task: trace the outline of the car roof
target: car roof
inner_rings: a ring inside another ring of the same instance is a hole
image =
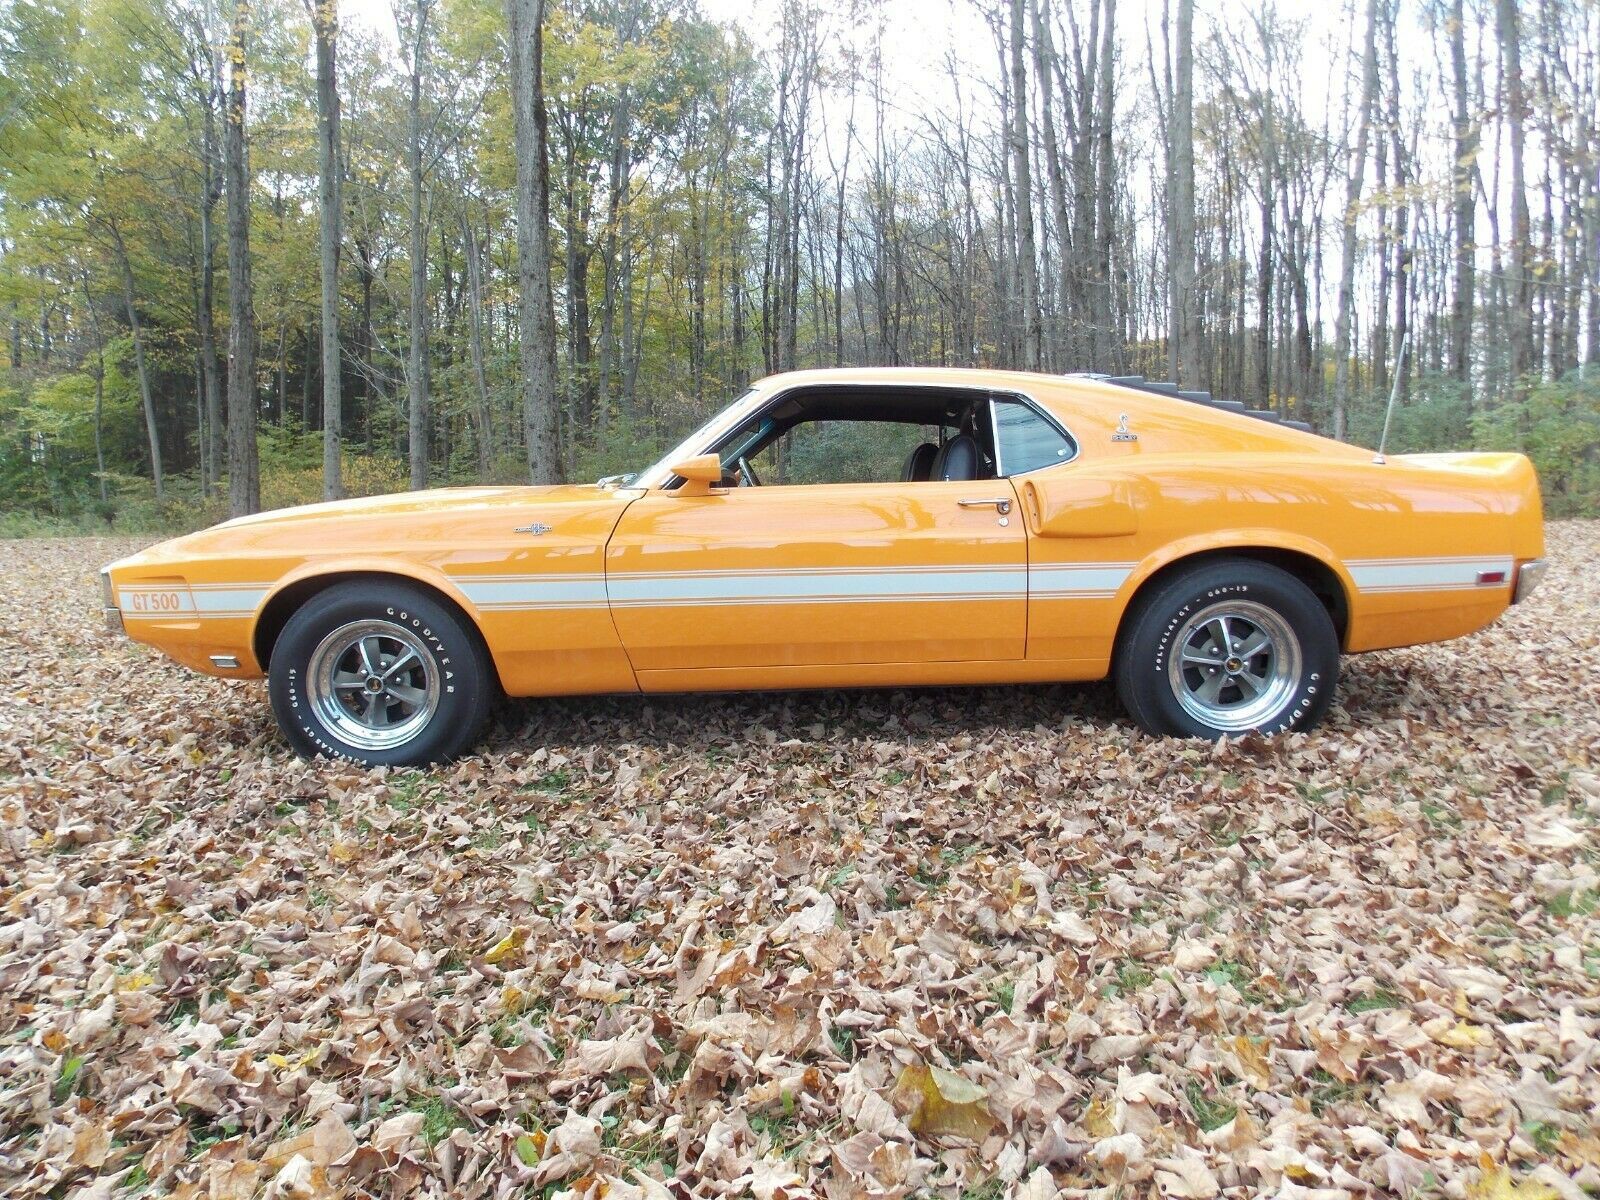
[[[908,367],[850,367],[809,369],[771,375],[757,382],[758,387],[773,394],[794,387],[839,387],[839,417],[893,420],[893,415],[873,415],[874,401],[854,391],[872,386],[946,388],[958,391],[982,390],[1011,391],[1039,399],[1046,393],[1053,398],[1068,388],[1084,400],[1103,399],[1109,405],[1138,405],[1146,396],[1177,400],[1229,416],[1244,416],[1299,432],[1313,433],[1309,423],[1285,418],[1271,409],[1251,409],[1242,402],[1216,399],[1207,391],[1180,388],[1174,383],[1148,380],[1141,376],[1115,376],[1090,372],[1058,374],[967,368],[912,366]],[[878,406],[890,411],[902,406],[882,397]]]

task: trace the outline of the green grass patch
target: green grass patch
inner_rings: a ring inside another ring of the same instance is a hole
[[[1523,1125],[1523,1131],[1541,1154],[1554,1155],[1560,1144],[1563,1132],[1561,1127],[1542,1121],[1531,1121]]]
[[[1311,1076],[1315,1085],[1310,1092],[1309,1101],[1313,1114],[1320,1117],[1328,1108],[1344,1102],[1365,1100],[1365,1091],[1360,1084],[1338,1080],[1321,1068],[1315,1068]]]
[[[855,876],[858,872],[858,867],[853,863],[846,863],[835,870],[829,875],[824,885],[824,890],[833,890],[843,885]]]
[[[840,1056],[848,1061],[854,1061],[857,1055],[857,1031],[852,1027],[833,1026],[830,1030],[830,1040],[835,1050]]]
[[[388,787],[387,804],[393,809],[402,813],[410,811],[423,800],[423,789],[428,777],[420,772],[401,772],[390,778]]]
[[[1185,1098],[1193,1121],[1203,1132],[1210,1132],[1235,1119],[1238,1110],[1236,1104],[1208,1095],[1202,1082],[1193,1077],[1185,1086]]]
[[[480,851],[492,851],[504,844],[505,838],[501,829],[497,826],[491,826],[477,832],[472,839],[472,846]]]
[[[61,1104],[72,1094],[86,1061],[83,1056],[73,1055],[65,1059],[52,1090],[53,1103]]]
[[[1015,1001],[1015,981],[1008,979],[1000,979],[990,985],[989,994],[994,1003],[1006,1014],[1011,1014]]]
[[[1154,974],[1142,964],[1131,960],[1120,963],[1117,968],[1115,990],[1119,995],[1139,991],[1153,983],[1155,979]]]
[[[535,782],[525,786],[520,790],[527,791],[537,791],[552,794],[557,794],[563,792],[572,784],[572,774],[567,769],[556,769],[548,772]]]
[[[1554,917],[1565,919],[1577,916],[1589,916],[1600,910],[1600,892],[1592,889],[1575,889],[1562,892],[1544,902],[1547,909]]]
[[[426,1145],[431,1148],[444,1139],[455,1129],[466,1125],[466,1121],[457,1109],[442,1097],[432,1096],[423,1098],[416,1098],[407,1106],[409,1111],[419,1112],[423,1115],[422,1136]]]
[[[1365,995],[1353,998],[1346,1002],[1345,1009],[1354,1014],[1404,1007],[1405,1002],[1404,998],[1391,990],[1381,988]]]
[[[1255,987],[1256,974],[1253,969],[1244,964],[1234,960],[1220,959],[1205,971],[1206,977],[1220,986],[1225,984],[1233,987],[1246,1002],[1255,1005],[1264,1004],[1268,997]]]
[[[1436,828],[1454,830],[1461,829],[1463,822],[1461,816],[1450,807],[1426,799],[1419,802],[1419,806],[1424,817],[1430,825]]]

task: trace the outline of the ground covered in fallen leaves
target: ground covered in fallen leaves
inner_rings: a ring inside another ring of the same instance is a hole
[[[1319,732],[1217,748],[1138,735],[1104,686],[539,702],[507,705],[481,753],[444,770],[383,772],[295,760],[273,728],[263,685],[201,678],[101,630],[94,568],[135,546],[110,539],[5,543],[0,588],[0,1195],[703,1197],[1285,1196],[1578,1196],[1600,1184],[1600,524],[1552,525],[1552,571],[1535,599],[1469,640],[1348,660],[1338,705]]]

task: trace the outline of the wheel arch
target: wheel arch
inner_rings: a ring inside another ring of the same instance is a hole
[[[475,610],[459,591],[447,583],[381,566],[362,566],[310,573],[288,578],[273,590],[258,613],[252,633],[252,649],[259,667],[264,672],[269,671],[272,652],[280,635],[294,613],[319,594],[344,583],[364,581],[399,583],[421,592],[457,615],[478,640],[494,674],[494,685],[500,687],[498,666],[483,634]]]
[[[1334,556],[1314,545],[1294,545],[1262,538],[1248,538],[1239,541],[1175,547],[1136,575],[1137,581],[1125,605],[1118,625],[1116,648],[1120,650],[1123,637],[1139,610],[1141,603],[1175,575],[1218,559],[1240,558],[1277,567],[1304,583],[1325,607],[1334,625],[1341,649],[1346,645],[1350,625],[1353,584]]]

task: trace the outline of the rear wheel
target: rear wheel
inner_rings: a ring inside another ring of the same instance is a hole
[[[1336,688],[1339,663],[1338,635],[1325,607],[1302,581],[1276,567],[1245,559],[1219,559],[1179,572],[1138,602],[1120,637],[1113,678],[1126,708],[1143,729],[1154,734],[1212,738],[1254,731],[1273,732],[1312,727],[1325,714]]]
[[[370,765],[416,765],[455,757],[477,740],[494,695],[488,658],[476,633],[461,617],[424,591],[402,584],[366,580],[337,585],[313,597],[289,619],[274,647],[269,670],[269,692],[280,727],[300,755],[343,757]]]

